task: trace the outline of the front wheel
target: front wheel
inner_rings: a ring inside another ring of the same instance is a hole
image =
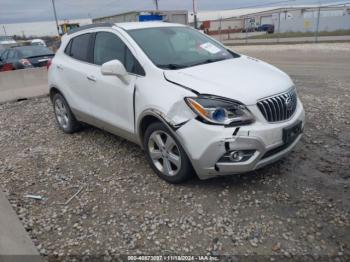
[[[192,177],[194,171],[193,170],[190,162],[184,150],[181,145],[173,135],[163,123],[157,122],[150,125],[145,132],[144,141],[144,146],[148,160],[151,166],[157,174],[160,177],[170,183],[180,183],[185,181]]]

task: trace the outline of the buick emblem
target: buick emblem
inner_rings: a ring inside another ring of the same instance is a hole
[[[293,104],[293,102],[290,96],[288,96],[285,100],[285,105],[288,111],[292,110]]]

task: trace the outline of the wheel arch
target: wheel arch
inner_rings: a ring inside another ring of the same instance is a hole
[[[166,118],[166,116],[159,111],[154,109],[149,109],[151,110],[145,110],[140,116],[138,121],[137,122],[137,134],[139,141],[139,143],[143,149],[143,141],[145,132],[148,126],[153,123],[158,121],[159,122],[163,123],[172,133],[181,144],[182,147],[185,151],[191,162],[192,164],[192,160],[191,155],[183,141],[176,131],[181,126],[186,123],[184,123],[179,126],[178,126],[171,124],[171,121]]]
[[[193,160],[189,151],[182,139],[178,134],[176,131],[178,128],[182,126],[181,124],[180,126],[172,125],[171,123],[160,111],[152,109],[153,110],[147,110],[143,112],[139,118],[139,120],[137,123],[137,129],[139,141],[140,146],[145,150],[143,141],[146,130],[148,126],[155,122],[159,122],[164,124],[174,136],[176,139],[180,144],[188,158],[192,169],[195,175],[196,174],[197,176],[196,170],[194,166]]]
[[[53,99],[54,95],[58,93],[65,97],[61,91],[56,87],[55,86],[51,86],[49,90],[49,96],[51,101],[53,101]]]
[[[154,110],[145,110],[141,115],[137,123],[137,128],[136,126],[139,142],[139,143],[143,149],[143,145],[144,135],[146,131],[148,126],[155,122],[160,122],[164,124],[170,129],[172,130],[172,128],[165,120],[162,116],[161,112]]]

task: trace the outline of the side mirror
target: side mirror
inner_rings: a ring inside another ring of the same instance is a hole
[[[102,63],[101,72],[103,75],[114,75],[118,77],[123,81],[127,83],[129,83],[129,75],[124,66],[119,60],[112,60],[103,64]]]

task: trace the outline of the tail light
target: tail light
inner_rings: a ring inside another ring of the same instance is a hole
[[[5,64],[0,68],[0,72],[10,71],[14,70],[13,65],[8,63],[9,64]]]
[[[19,62],[24,66],[31,66],[32,65],[28,59],[20,59]]]
[[[49,59],[47,62],[46,67],[48,71],[52,63],[52,59]]]

